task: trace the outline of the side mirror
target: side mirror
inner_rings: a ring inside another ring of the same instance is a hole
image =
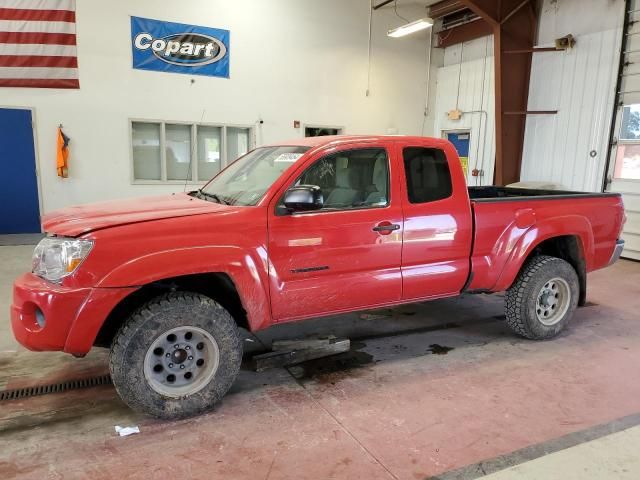
[[[323,206],[323,196],[320,187],[313,185],[300,185],[291,188],[285,193],[283,202],[287,210],[291,212],[310,211],[321,209]]]

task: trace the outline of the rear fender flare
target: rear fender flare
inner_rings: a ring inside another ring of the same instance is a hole
[[[543,241],[560,236],[574,236],[578,238],[587,271],[591,270],[588,262],[593,258],[595,250],[593,233],[590,222],[584,217],[579,215],[569,215],[542,220],[538,222],[523,233],[513,249],[492,291],[503,291],[509,288],[515,280],[522,267],[533,250]]]

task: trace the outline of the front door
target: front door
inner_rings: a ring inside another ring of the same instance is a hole
[[[397,167],[391,154],[382,145],[369,145],[365,148],[344,148],[329,154],[317,154],[307,167],[287,188],[296,185],[317,185],[322,189],[325,207],[315,212],[290,213],[280,204],[285,189],[271,203],[269,215],[269,261],[272,313],[275,321],[284,321],[400,301],[402,284],[400,268],[402,245],[402,214]]]
[[[2,167],[3,186],[0,190],[0,234],[31,233],[39,233],[41,229],[35,158],[35,154],[31,111],[26,109],[16,109],[0,108],[0,163]]]

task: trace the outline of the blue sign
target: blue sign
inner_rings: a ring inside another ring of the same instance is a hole
[[[147,70],[211,76],[229,78],[229,50],[230,32],[227,30],[161,21],[137,17],[131,17],[132,50],[133,68]]]

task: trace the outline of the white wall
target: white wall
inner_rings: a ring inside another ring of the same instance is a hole
[[[443,136],[443,132],[449,130],[470,130],[469,164],[467,178],[467,185],[491,185],[493,181],[493,174],[495,163],[495,104],[493,36],[489,36],[444,49],[444,66],[438,69],[434,132],[434,136]],[[457,108],[464,112],[460,120],[450,120],[446,113]],[[475,177],[470,174],[474,168],[482,171],[484,175]]]
[[[623,0],[543,0],[539,22],[537,46],[552,46],[555,39],[570,33],[577,39],[576,48],[565,52],[536,53],[533,58],[528,106],[528,110],[558,110],[558,115],[527,116],[521,176],[522,181],[551,181],[572,189],[599,191],[602,183],[614,95],[623,7]],[[444,49],[443,65],[438,72],[434,134],[438,136],[446,129],[471,129],[470,170],[479,163],[486,172],[482,179],[468,176],[468,185],[492,184],[495,155],[495,138],[493,42],[486,37]],[[462,66],[458,109],[463,110],[484,110],[488,112],[487,131],[480,124],[480,115],[465,115],[458,121],[447,120],[446,112],[455,108],[456,103],[459,67],[462,56]],[[485,72],[485,96],[481,99],[483,72]],[[484,61],[485,51],[487,56],[486,70]]]
[[[449,47],[444,49],[443,64],[444,66],[455,65],[459,64],[461,57],[463,62],[468,62],[489,57],[493,57],[494,53],[494,48],[493,35],[480,38]]]
[[[300,129],[293,129],[293,120],[300,120],[303,124],[344,125],[346,133],[373,133],[428,134],[432,130],[433,116],[425,117],[427,33],[423,32],[399,39],[387,38],[386,30],[404,23],[394,15],[392,7],[374,12],[370,95],[366,97],[368,18],[369,0],[339,0],[262,0],[194,0],[182,2],[135,1],[114,0],[109,2],[77,1],[77,23],[80,90],[0,89],[0,105],[34,107],[35,113],[41,192],[44,213],[67,205],[121,197],[129,197],[182,190],[180,185],[131,185],[128,118],[137,118],[236,124],[254,124],[260,118],[265,122],[255,130],[258,145],[304,135]],[[164,73],[131,69],[130,15],[222,28],[231,29],[231,79],[194,76]],[[55,128],[61,123],[71,140],[70,178],[58,179],[55,168]],[[410,19],[424,16],[424,5],[399,1],[399,13]]]
[[[574,190],[600,191],[606,162],[608,138],[613,107],[624,4],[624,0],[544,0],[539,28],[538,46],[551,46],[555,39],[571,33],[576,39],[576,46],[568,51],[533,54],[528,110],[558,110],[557,115],[532,115],[527,117],[521,176],[521,180],[555,182]]]

